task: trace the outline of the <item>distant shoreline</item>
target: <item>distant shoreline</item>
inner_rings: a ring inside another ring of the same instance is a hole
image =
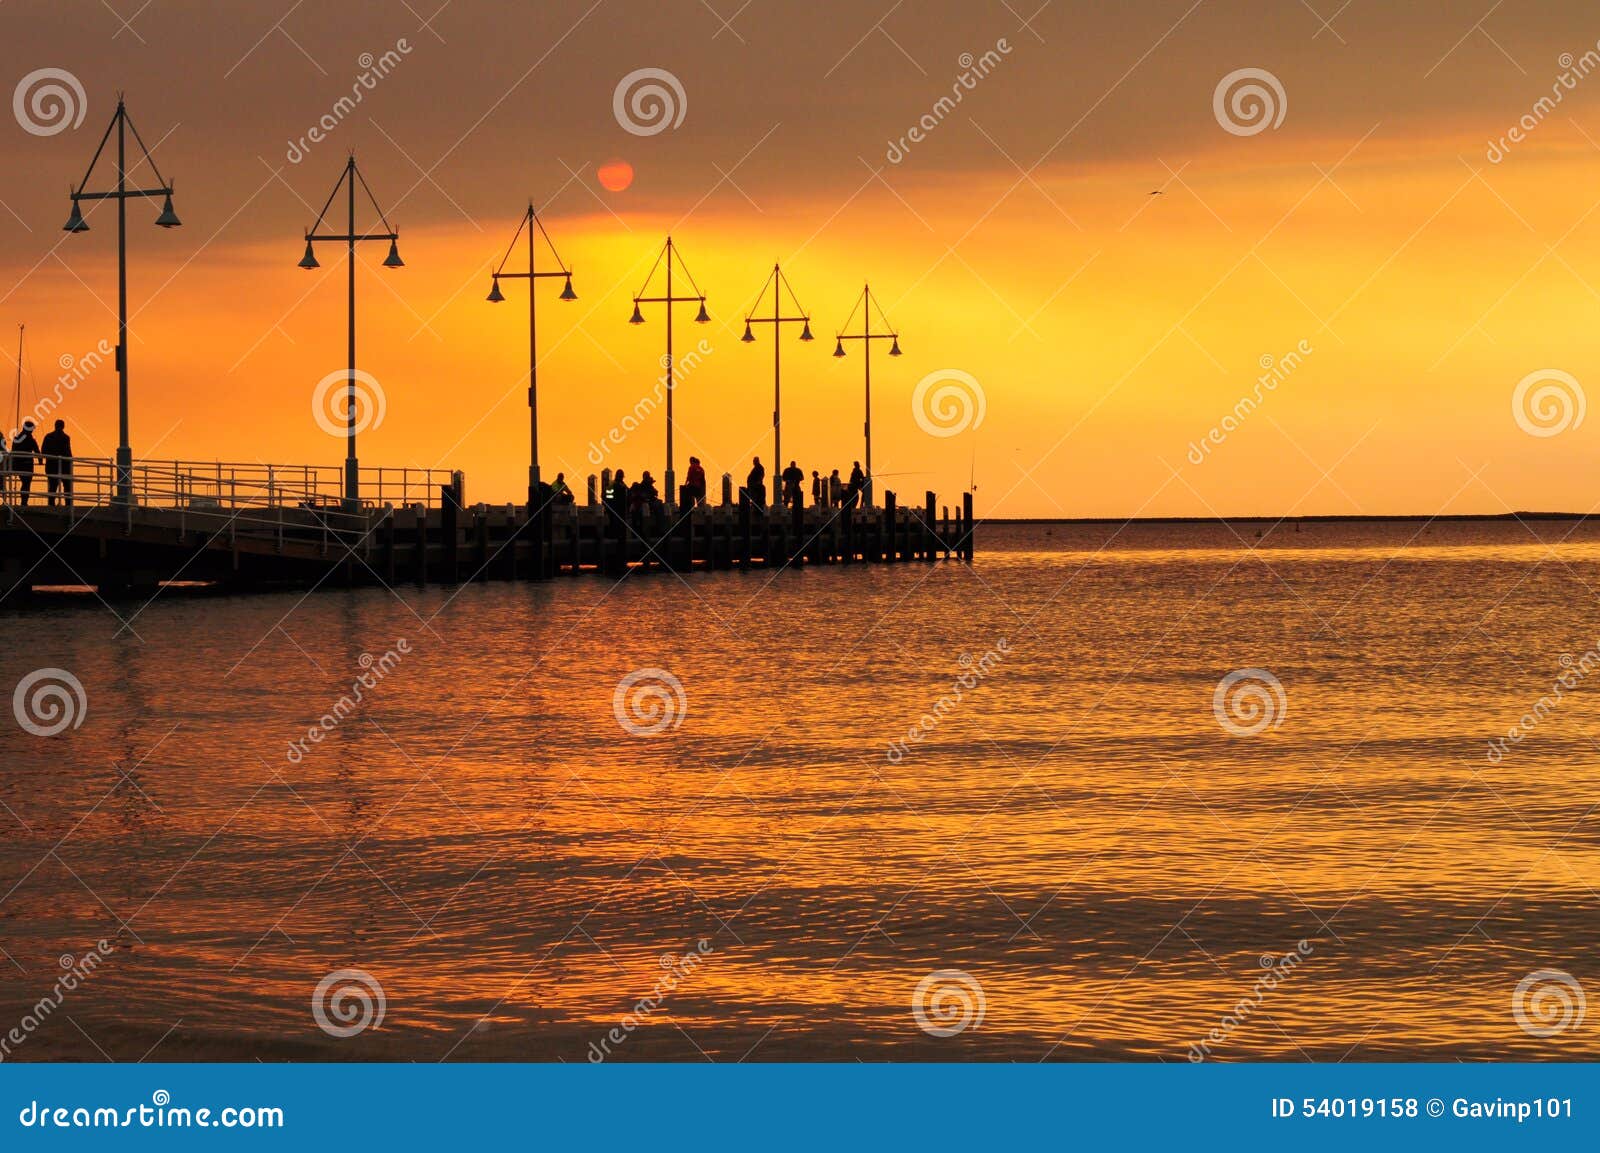
[[[1045,526],[1056,525],[1081,525],[1085,526],[1135,524],[1144,525],[1192,524],[1197,525],[1320,523],[1396,523],[1558,521],[1589,519],[1593,514],[1562,512],[1515,512],[1499,514],[1423,514],[1367,515],[1324,514],[1295,516],[1252,515],[1221,517],[1214,516],[1196,517],[1177,516],[1155,517],[1078,517],[1040,518],[1018,517],[976,517],[977,528],[987,525]]]

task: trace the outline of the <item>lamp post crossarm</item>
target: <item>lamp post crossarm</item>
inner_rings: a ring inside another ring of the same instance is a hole
[[[355,242],[372,240],[385,241],[397,241],[399,234],[392,232],[383,233],[337,234],[312,232],[307,234],[306,239],[315,242]]]
[[[72,200],[103,200],[164,197],[173,195],[173,190],[170,186],[153,189],[128,189],[120,191],[112,190],[97,192],[78,191],[71,194]]]

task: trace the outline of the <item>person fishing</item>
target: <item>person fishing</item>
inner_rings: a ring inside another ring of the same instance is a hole
[[[624,476],[623,470],[619,469],[612,475],[611,484],[603,493],[604,504],[611,514],[625,521],[627,519],[629,488]]]
[[[684,484],[684,503],[691,508],[704,503],[706,498],[706,475],[698,457],[691,456]]]
[[[652,512],[659,501],[659,492],[655,481],[651,473],[646,469],[637,485],[637,504],[642,511]]]
[[[766,472],[758,457],[755,457],[751,468],[747,476],[746,484],[741,493],[741,499],[758,508],[765,507],[765,493],[764,484]]]
[[[862,501],[866,480],[859,461],[853,465],[844,496],[844,507],[854,509]]]
[[[804,478],[804,473],[798,466],[796,461],[791,460],[789,466],[782,471],[781,478],[783,485],[783,500],[786,507],[793,508],[800,507],[802,503],[802,485]]]
[[[558,472],[557,476],[551,487],[551,500],[556,505],[570,505],[575,503],[575,497],[564,479],[564,472]]]

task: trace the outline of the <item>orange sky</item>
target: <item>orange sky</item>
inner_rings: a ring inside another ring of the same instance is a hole
[[[1484,154],[1600,35],[1577,4],[1504,18],[1450,3],[1424,21],[1353,8],[1326,29],[1306,10],[1256,4],[1155,4],[1118,17],[1046,7],[1028,29],[1002,4],[880,6],[840,5],[751,8],[728,31],[696,4],[668,19],[653,7],[590,0],[530,17],[511,7],[450,5],[430,33],[401,5],[327,16],[246,4],[226,16],[159,4],[128,33],[96,5],[4,6],[0,23],[25,49],[6,82],[48,65],[80,76],[88,108],[81,127],[38,137],[7,119],[0,233],[0,322],[29,324],[31,391],[50,392],[59,356],[81,356],[115,333],[114,227],[109,207],[90,214],[91,233],[65,238],[66,184],[80,178],[123,82],[135,120],[176,189],[183,230],[150,228],[157,204],[130,208],[133,447],[143,457],[337,463],[344,448],[312,419],[313,387],[344,364],[344,266],[330,245],[317,273],[297,270],[301,239],[350,148],[401,233],[405,270],[381,270],[382,246],[367,246],[359,276],[360,365],[385,391],[386,418],[361,440],[362,463],[463,468],[472,500],[516,497],[526,470],[526,283],[511,282],[498,309],[482,299],[528,194],[539,200],[581,299],[565,306],[540,284],[542,455],[546,475],[594,472],[587,450],[650,392],[665,339],[659,308],[630,328],[631,301],[669,228],[709,300],[712,325],[679,324],[679,349],[709,348],[677,393],[678,453],[742,475],[753,451],[771,466],[771,327],[743,345],[741,318],[776,259],[813,315],[817,342],[785,344],[785,455],[825,471],[861,457],[861,355],[832,359],[832,339],[867,277],[902,337],[903,358],[874,357],[874,460],[883,487],[953,500],[974,475],[983,514],[1109,516],[1589,509],[1596,499],[1582,479],[1600,421],[1534,437],[1513,419],[1512,392],[1528,374],[1560,369],[1585,386],[1600,377],[1593,323],[1600,238],[1600,76],[1584,77],[1496,164]],[[612,90],[624,74],[643,66],[671,70],[687,94],[684,122],[650,137],[627,134],[613,117]],[[1212,109],[1216,82],[1243,66],[1271,71],[1287,94],[1283,123],[1246,137],[1224,131]],[[913,419],[914,386],[941,369],[969,373],[984,395],[982,426],[932,437]],[[411,51],[298,165],[284,151],[352,83],[360,51],[382,51],[405,37]],[[108,455],[115,444],[115,373],[107,361],[62,405],[81,455]],[[983,53],[1004,38],[1010,51],[897,165],[884,153],[958,78],[961,52]],[[628,471],[663,469],[664,418],[656,414],[614,453]],[[1221,427],[1264,369],[1299,348],[1299,363],[1235,425]],[[631,189],[604,191],[594,169],[615,156],[636,167]]]

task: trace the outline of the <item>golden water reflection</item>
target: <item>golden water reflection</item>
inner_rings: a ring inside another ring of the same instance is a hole
[[[988,529],[975,568],[946,565],[511,586],[156,599],[125,633],[98,603],[71,601],[3,621],[5,687],[44,664],[73,671],[89,700],[83,727],[59,737],[7,736],[0,811],[0,1024],[20,1018],[53,984],[61,956],[113,938],[118,952],[9,1058],[230,1058],[589,1059],[591,1044],[635,1014],[615,1058],[1123,1058],[1181,1060],[1302,940],[1300,963],[1213,1048],[1219,1059],[1570,1058],[1600,1055],[1592,1026],[1539,1039],[1517,1025],[1511,997],[1525,974],[1554,967],[1597,989],[1597,693],[1580,680],[1498,764],[1485,754],[1600,637],[1600,533],[1554,521],[1533,525],[1283,525],[1257,541],[1255,525]],[[339,1040],[318,1029],[309,1005],[319,978],[344,967],[376,976],[387,1000],[382,1026]],[[1271,670],[1286,690],[1282,725],[1252,736],[1230,735],[1211,711],[1218,679],[1248,666]],[[683,723],[651,737],[626,733],[613,710],[617,682],[640,669],[666,669],[684,686]],[[982,985],[983,1022],[949,1038],[921,1031],[910,1007],[919,980],[954,968]],[[288,749],[402,639],[408,649],[297,764]],[[1002,639],[1003,652],[919,742],[907,734]],[[644,1014],[670,965],[700,947],[700,961]]]

